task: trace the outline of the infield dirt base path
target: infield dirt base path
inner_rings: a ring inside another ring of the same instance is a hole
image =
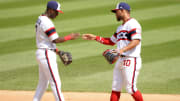
[[[109,99],[110,94],[108,93],[102,93],[80,92],[65,92],[63,93],[66,101],[109,101],[110,97]],[[32,101],[33,96],[35,92],[33,91],[0,91],[0,101]],[[180,101],[180,95],[176,95],[160,94],[143,94],[144,100],[145,101]],[[55,101],[54,98],[53,94],[50,92],[46,92],[43,96],[42,101]],[[120,101],[135,101],[132,98],[129,94],[123,93]]]

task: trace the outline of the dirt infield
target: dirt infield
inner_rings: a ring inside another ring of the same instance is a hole
[[[63,93],[66,101],[109,101],[109,98],[110,94],[108,93],[98,93],[80,92],[65,92]],[[34,93],[33,91],[0,91],[0,101],[32,101],[32,100]],[[180,101],[180,95],[172,95],[162,94],[164,95],[156,94],[143,94],[144,100],[145,101]],[[52,93],[50,92],[46,92],[43,97],[42,100],[43,101],[54,101],[54,98]],[[121,101],[134,101],[130,95],[128,94],[123,93],[121,97]]]

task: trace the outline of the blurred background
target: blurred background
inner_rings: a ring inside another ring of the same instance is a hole
[[[132,9],[131,16],[137,19],[140,23],[143,29],[142,36],[142,57],[143,63],[141,71],[139,75],[137,87],[144,93],[157,93],[180,94],[180,52],[180,10],[180,0],[57,0],[61,3],[64,14],[61,14],[53,21],[56,27],[56,30],[60,36],[64,36],[72,32],[91,33],[104,37],[111,37],[121,23],[116,21],[115,15],[110,10],[115,8],[117,3],[123,1],[129,3]],[[48,0],[0,0],[0,90],[35,90],[38,82],[38,66],[35,55],[36,48],[35,37],[35,23],[39,15],[40,15],[45,11]],[[72,52],[73,58],[73,63],[69,66],[64,66],[58,58],[59,71],[62,83],[62,91],[95,92],[111,92],[111,88],[113,69],[114,65],[109,65],[102,55],[102,52],[106,49],[112,49],[117,47],[115,46],[111,47],[100,44],[94,41],[87,41],[80,38],[78,40],[70,41],[56,45],[61,50]]]

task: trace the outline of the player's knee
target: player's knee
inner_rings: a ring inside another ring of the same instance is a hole
[[[113,91],[121,91],[122,88],[120,84],[121,84],[121,83],[117,81],[113,81],[112,88]]]
[[[137,91],[137,88],[133,87],[126,87],[126,89],[127,93],[132,94]]]

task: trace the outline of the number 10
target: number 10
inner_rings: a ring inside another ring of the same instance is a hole
[[[131,61],[129,60],[124,60],[123,63],[124,66],[130,66]]]

